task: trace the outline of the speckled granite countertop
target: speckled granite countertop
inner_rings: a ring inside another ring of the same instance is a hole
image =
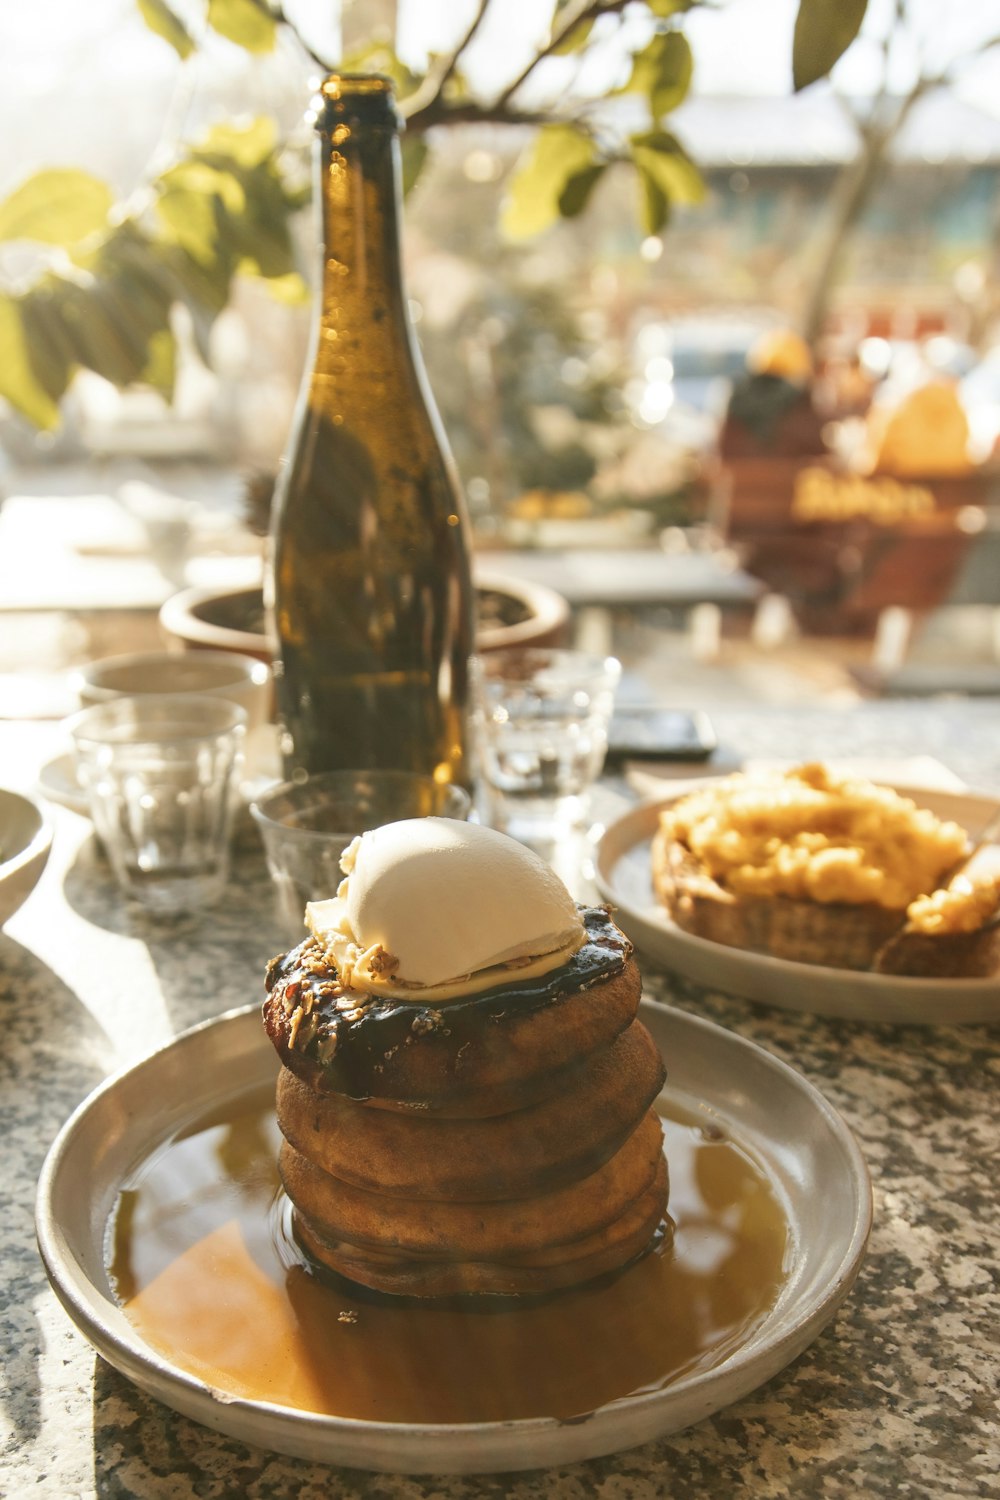
[[[0,1117],[7,1216],[2,1244],[3,1410],[5,1451],[0,1470],[0,1493],[14,1497],[203,1500],[317,1500],[321,1495],[406,1500],[512,1495],[523,1500],[651,1500],[655,1497],[888,1496],[1000,1496],[1000,1426],[997,1414],[997,1330],[1000,1325],[1000,1108],[1000,1028],[904,1028],[825,1021],[688,991],[646,965],[647,994],[698,1012],[762,1044],[815,1082],[852,1125],[873,1171],[876,1225],[856,1289],[833,1322],[793,1364],[749,1397],[680,1434],[627,1452],[554,1470],[464,1478],[406,1477],[324,1468],[245,1447],[182,1418],[141,1393],[98,1358],[65,1316],[48,1287],[34,1246],[34,1186],[47,1147],[70,1110],[101,1080],[198,1020],[259,998],[262,964],[281,944],[262,860],[252,844],[240,858],[232,899],[217,910],[161,931],[122,911],[84,819],[56,808],[57,844],[40,886],[0,937]],[[1000,706],[972,703],[867,705],[800,716],[784,710],[717,714],[721,739],[747,756],[934,756],[971,784],[1000,791]],[[3,725],[0,732],[4,785],[26,787],[51,744],[52,729]]]

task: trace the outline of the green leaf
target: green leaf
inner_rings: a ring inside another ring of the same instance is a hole
[[[208,262],[201,262],[187,253],[183,246],[175,244],[163,244],[159,251],[160,264],[167,283],[176,298],[187,306],[195,319],[196,337],[200,339],[204,329],[210,327],[215,317],[228,303],[235,264],[230,253],[220,245],[220,253]]]
[[[569,180],[596,163],[595,146],[588,136],[569,125],[546,125],[538,130],[530,156],[514,175],[501,218],[503,231],[514,239],[528,238],[547,228],[560,217],[560,200]]]
[[[0,294],[0,394],[16,410],[36,427],[49,431],[59,424],[59,410],[57,403],[38,380],[29,357],[28,346],[21,308],[13,299]]]
[[[633,136],[629,142],[629,149],[636,166],[651,178],[671,202],[691,204],[702,202],[706,195],[705,184],[697,168],[675,136],[669,132],[660,130]]]
[[[658,121],[666,113],[677,107],[687,95],[692,78],[693,62],[690,45],[680,31],[657,32],[639,53],[634,54],[631,76],[623,91],[641,93],[648,97],[653,121]]]
[[[607,162],[597,162],[568,178],[558,199],[559,214],[564,218],[573,218],[579,216],[586,207],[594,188],[606,169]]]
[[[47,395],[54,401],[59,401],[66,390],[78,361],[72,338],[52,290],[52,278],[46,276],[21,300],[21,312],[29,362],[34,376]]]
[[[799,91],[828,74],[858,34],[866,11],[867,0],[799,0],[793,40],[793,81],[795,90]]]
[[[273,50],[276,40],[277,22],[265,0],[209,0],[207,17],[209,25],[218,33],[251,53],[264,53]]]
[[[156,203],[157,212],[167,238],[185,250],[191,257],[205,265],[210,265],[215,258],[218,236],[218,222],[215,204],[212,197],[200,192],[180,188],[162,192]]]
[[[107,184],[80,169],[44,169],[26,180],[0,205],[0,240],[28,239],[68,248],[93,233],[104,229],[115,198]]]
[[[159,180],[159,194],[156,205],[158,216],[168,236],[198,261],[208,264],[216,257],[222,215],[238,218],[247,211],[247,195],[241,182],[233,172],[221,170],[202,161],[188,159],[163,174]]]
[[[138,9],[148,28],[168,42],[174,49],[182,60],[187,58],[195,48],[193,40],[183,23],[164,0],[137,0]]]
[[[640,223],[645,235],[652,236],[661,233],[669,223],[670,215],[670,202],[657,180],[639,164],[638,169],[638,178],[641,196],[640,205]]]
[[[404,134],[401,144],[402,190],[404,197],[408,196],[417,181],[429,155],[429,148],[423,136],[408,137]]]
[[[141,381],[160,393],[168,402],[172,401],[176,382],[177,348],[173,334],[167,327],[160,330],[151,337],[149,344],[149,358],[141,376]]]
[[[148,361],[150,332],[136,319],[133,309],[122,300],[114,283],[97,281],[85,287],[64,278],[55,276],[48,278],[53,310],[59,317],[70,341],[76,362],[102,376],[117,387],[122,388],[140,379]]]
[[[289,224],[291,207],[285,195],[283,183],[275,162],[271,160],[248,172],[239,174],[245,193],[245,207],[241,213],[231,213],[220,204],[219,223],[220,241],[229,248],[235,261],[250,260],[258,273],[266,277],[283,276],[296,269]]]
[[[699,4],[699,0],[644,0],[653,15],[659,19],[667,19],[677,14],[685,13],[695,8]]]
[[[267,116],[259,116],[243,126],[220,122],[213,125],[192,153],[193,160],[214,160],[219,157],[228,158],[234,165],[249,168],[259,165],[275,150],[277,143],[277,130],[274,118]]]
[[[93,276],[116,284],[118,298],[130,308],[130,315],[152,334],[168,326],[170,310],[176,296],[160,264],[160,248],[126,222],[109,238],[92,267]]]
[[[596,18],[583,19],[572,27],[561,43],[554,48],[551,55],[560,56],[571,55],[583,49],[589,40]]]
[[[246,194],[240,180],[232,170],[221,168],[193,158],[179,163],[162,174],[159,180],[164,190],[189,192],[209,197],[217,197],[227,212],[237,214],[243,212],[246,206]]]

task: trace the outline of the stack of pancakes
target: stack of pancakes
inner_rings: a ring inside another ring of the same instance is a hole
[[[581,952],[555,972],[519,986],[513,983],[434,1008],[381,999],[352,1010],[321,947],[312,938],[271,965],[264,1023],[283,1061],[276,1098],[282,1142],[279,1166],[300,1243],[316,1262],[349,1279],[383,1292],[427,1296],[475,1293],[538,1294],[582,1283],[626,1265],[650,1246],[665,1215],[668,1180],[659,1119],[652,1106],[665,1078],[659,1051],[636,1015],[641,984],[629,943],[600,908],[584,913],[588,939]]]

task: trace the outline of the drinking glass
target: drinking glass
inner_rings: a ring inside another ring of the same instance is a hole
[[[434,815],[466,820],[471,809],[471,797],[461,786],[436,782],[432,776],[400,770],[358,770],[331,771],[274,787],[251,803],[250,810],[260,832],[269,868],[276,889],[279,912],[288,936],[304,936],[303,918],[306,902],[333,898],[343,877],[340,867],[341,854],[354,837],[372,828],[403,819]]]
[[[248,711],[248,732],[266,722],[270,706],[272,679],[271,669],[267,664],[247,655],[230,651],[199,650],[186,652],[148,651],[110,657],[89,662],[78,669],[74,676],[81,707],[110,702],[120,697],[133,697],[151,694],[195,694],[231,700]]]
[[[217,900],[227,884],[233,808],[247,720],[246,710],[230,701],[198,694],[147,694],[115,700],[83,710],[68,723],[76,754],[78,778],[87,795],[93,823],[124,893],[152,912],[164,915],[199,908]]]
[[[619,660],[572,649],[516,648],[484,654],[477,663],[477,732],[483,820],[527,843],[547,843],[583,826],[589,810],[590,790],[604,763],[609,725],[621,671]]]

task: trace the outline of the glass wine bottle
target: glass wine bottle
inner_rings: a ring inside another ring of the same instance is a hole
[[[276,489],[272,529],[270,599],[277,639],[276,685],[286,775],[345,768],[393,767],[428,772],[440,781],[467,781],[467,713],[474,616],[465,508],[409,319],[401,268],[398,118],[389,81],[378,76],[344,75],[327,78],[316,101],[319,206],[322,222],[322,262],[314,359],[301,393],[290,447]]]

